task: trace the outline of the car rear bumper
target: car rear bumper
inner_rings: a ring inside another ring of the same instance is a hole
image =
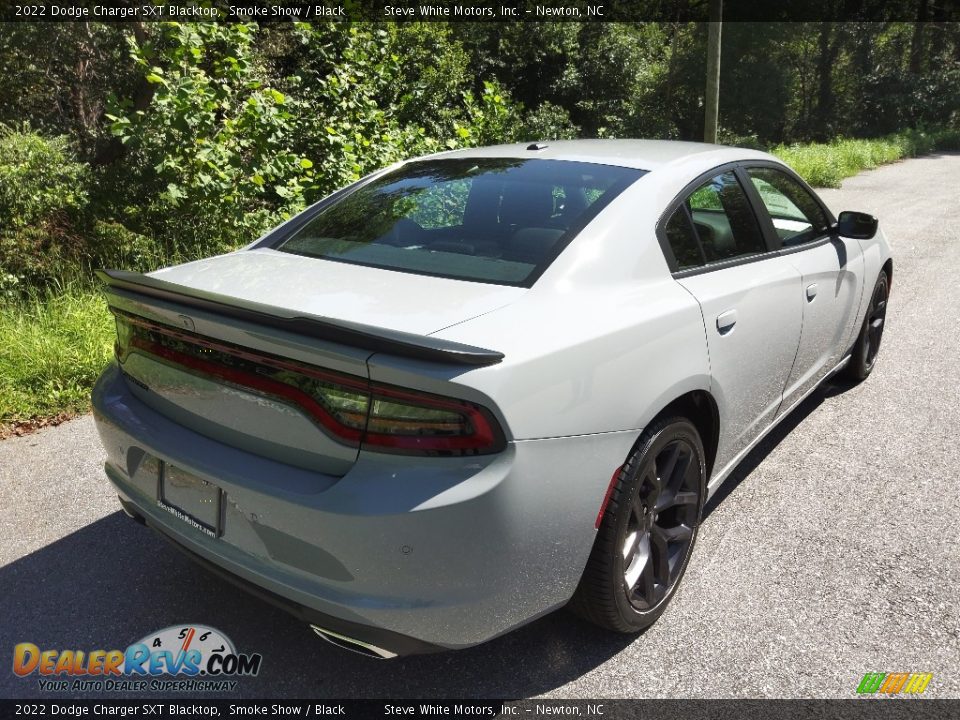
[[[361,452],[353,468],[339,478],[277,462],[222,443],[178,425],[134,396],[115,364],[98,381],[93,396],[96,423],[107,455],[106,470],[127,511],[167,537],[202,564],[330,634],[355,639],[391,654],[410,654],[470,646],[490,639],[568,602],[577,584],[595,536],[594,522],[613,469],[623,461],[636,437],[636,431],[513,442],[500,455],[450,458],[403,456]],[[220,532],[213,538],[160,506],[158,468],[162,462],[206,481],[223,490]]]
[[[253,595],[287,612],[313,627],[321,636],[343,647],[368,655],[385,659],[401,655],[427,654],[444,650],[444,648],[380,628],[355,623],[327,614],[297,603],[251,582],[231,572],[189,549],[180,542],[179,538],[168,533],[160,526],[153,526],[157,532],[197,565]],[[128,498],[117,496],[126,515],[146,526],[149,524],[139,510]],[[336,642],[336,638],[340,638],[341,642]]]

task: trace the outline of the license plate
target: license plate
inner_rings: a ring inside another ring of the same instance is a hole
[[[160,469],[158,506],[212,537],[218,537],[222,530],[221,514],[222,500],[222,490],[205,480],[166,463],[161,463]]]

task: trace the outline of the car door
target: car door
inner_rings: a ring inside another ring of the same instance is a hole
[[[717,401],[720,417],[720,434],[714,476],[718,478],[773,421],[798,348],[803,311],[800,301],[801,275],[792,263],[771,250],[740,180],[731,165],[693,185],[666,214],[659,237],[677,280],[700,304],[706,332],[711,374],[711,391]]]
[[[760,221],[768,235],[772,233],[780,254],[798,270],[802,279],[801,304],[803,308],[803,323],[798,352],[785,386],[783,402],[779,413],[785,412],[811,390],[833,369],[851,345],[862,286],[863,258],[859,243],[831,234],[832,218],[815,196],[798,180],[782,169],[772,166],[746,166],[745,170],[760,202]]]

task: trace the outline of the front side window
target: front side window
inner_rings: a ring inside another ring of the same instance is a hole
[[[686,203],[699,239],[706,261],[712,263],[766,252],[767,248],[758,223],[745,193],[732,170],[718,175],[703,184],[687,198]]]
[[[564,247],[604,206],[643,174],[642,170],[572,161],[501,158],[461,158],[411,162],[358,189],[324,209],[277,246],[281,251],[348,263],[427,275],[512,285],[529,285],[552,261]]]
[[[783,245],[794,245],[809,241],[821,235],[829,229],[829,220],[820,205],[802,185],[788,175],[772,168],[749,168],[747,172],[771,218],[775,230]]]

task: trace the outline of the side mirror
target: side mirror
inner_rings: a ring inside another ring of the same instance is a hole
[[[844,211],[839,214],[837,223],[835,227],[839,235],[850,238],[868,240],[873,238],[876,234],[878,227],[878,220],[872,215],[865,213],[850,211]]]

